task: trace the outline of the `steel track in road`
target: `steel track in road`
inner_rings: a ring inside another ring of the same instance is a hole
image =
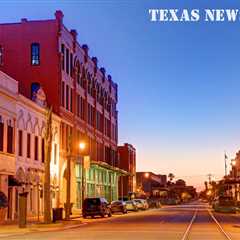
[[[232,240],[232,239],[226,232],[218,221],[214,216],[212,212],[208,209],[206,209],[206,210],[211,217],[214,223],[216,224],[219,231],[226,240]],[[191,232],[191,230],[198,213],[198,209],[197,211],[196,209],[191,220],[188,226],[181,239],[182,240],[188,240],[189,238],[189,236]]]

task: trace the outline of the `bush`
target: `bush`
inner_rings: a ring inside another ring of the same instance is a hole
[[[0,208],[6,208],[8,205],[8,200],[6,196],[3,192],[0,191]]]

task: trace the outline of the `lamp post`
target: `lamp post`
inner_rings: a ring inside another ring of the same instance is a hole
[[[80,152],[82,156],[82,160],[81,177],[82,192],[81,196],[82,208],[83,210],[83,204],[85,196],[85,173],[84,169],[85,171],[84,166],[84,157],[86,154],[86,142],[80,142],[79,145]]]
[[[142,176],[142,189],[145,195],[146,195],[146,194],[145,190],[149,190],[147,189],[148,187],[146,179],[148,179],[150,175],[149,172],[145,172]]]
[[[236,175],[236,161],[237,160],[233,159],[232,158],[231,163],[233,174],[233,178],[234,178],[238,177]]]
[[[236,176],[237,178],[236,173],[236,160],[235,159],[231,159],[232,172],[234,180],[236,180]],[[235,202],[237,199],[237,187],[235,182],[234,184],[234,192]]]

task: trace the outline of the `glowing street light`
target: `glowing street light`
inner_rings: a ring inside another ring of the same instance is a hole
[[[231,162],[232,166],[235,166],[236,164],[236,160],[234,159],[233,158]]]
[[[82,155],[82,166],[81,170],[82,172],[81,177],[82,197],[81,195],[82,201],[82,210],[83,208],[83,204],[85,196],[85,171],[84,167],[85,169],[84,159],[86,156],[86,149],[87,147],[86,142],[83,141],[79,143],[79,147],[81,155]]]
[[[80,142],[79,145],[80,150],[85,150],[86,146],[86,143],[84,142]]]

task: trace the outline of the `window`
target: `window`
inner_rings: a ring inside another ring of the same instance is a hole
[[[80,84],[80,68],[78,64],[77,66],[77,77],[76,75],[77,79],[77,83]]]
[[[69,51],[70,50],[66,49],[66,71],[69,75]]]
[[[27,135],[27,158],[30,158],[31,156],[31,135],[29,132]]]
[[[62,70],[66,69],[65,68],[65,47],[63,43],[61,46],[62,60]]]
[[[42,159],[42,163],[44,163],[45,159],[45,141],[43,137],[42,140],[42,146],[41,151]]]
[[[7,129],[7,152],[9,153],[13,153],[13,127],[9,125]]]
[[[77,115],[79,118],[80,114],[80,95],[77,95]]]
[[[94,128],[95,126],[95,121],[94,114],[95,116],[95,111],[93,106],[91,106],[91,124]]]
[[[73,112],[73,90],[71,87],[70,96],[70,111]]]
[[[57,145],[55,142],[54,147],[54,164],[57,164]]]
[[[3,65],[3,48],[0,44],[0,65]]]
[[[18,145],[19,149],[18,150],[18,154],[19,156],[23,156],[22,151],[22,136],[23,138],[22,132],[23,134],[22,130],[19,130],[18,135]]]
[[[91,122],[91,106],[88,102],[88,123],[90,126]]]
[[[80,102],[81,107],[80,105],[81,108],[80,111],[80,116],[82,120],[85,120],[85,101],[81,96],[80,100],[81,104]]]
[[[31,64],[34,65],[39,65],[40,63],[40,44],[38,43],[32,43],[31,48]]]
[[[4,124],[1,120],[0,123],[0,151],[3,151],[3,147],[4,133]]]
[[[62,82],[62,90],[61,88],[62,92],[61,99],[62,101],[62,105],[64,108],[65,104],[65,84],[66,83]]]
[[[69,87],[70,86],[66,85],[66,109],[69,110]]]
[[[38,136],[35,136],[34,144],[35,146],[34,151],[35,149],[34,154],[34,159],[37,160],[38,160]]]
[[[73,55],[71,52],[70,57],[70,76],[73,77]]]

